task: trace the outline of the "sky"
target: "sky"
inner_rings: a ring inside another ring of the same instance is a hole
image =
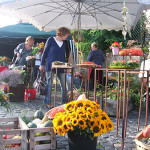
[[[15,24],[19,23],[19,19],[9,13],[2,9],[2,11],[0,8],[0,28],[6,26]]]

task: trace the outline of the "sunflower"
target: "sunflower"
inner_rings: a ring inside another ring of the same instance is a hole
[[[76,118],[77,116],[78,115],[74,112],[73,112],[68,115],[72,118]]]
[[[84,130],[87,126],[85,121],[81,118],[79,118],[78,121],[78,125]]]
[[[73,120],[72,118],[72,124],[73,126],[77,126],[78,124],[78,119],[74,118]]]
[[[110,119],[109,122],[108,120],[106,124],[107,126],[108,131],[109,130],[113,130],[114,127],[112,121]]]
[[[91,107],[91,101],[89,101],[88,98],[85,104],[85,108]]]
[[[59,134],[60,135],[62,135],[62,129],[63,128],[59,127],[58,126],[57,131]]]
[[[94,113],[94,111],[90,106],[88,109],[87,107],[87,112],[92,113],[90,114]]]
[[[103,133],[107,133],[106,123],[103,121],[100,122],[100,127]]]
[[[62,130],[66,133],[69,129],[66,123],[65,122],[62,126]]]
[[[53,123],[56,125],[56,129],[58,127],[61,127],[63,124],[63,119],[60,115],[56,120],[55,119]]]
[[[72,102],[67,103],[64,109],[64,110],[71,111],[74,105],[74,104],[73,100]]]
[[[90,130],[93,131],[94,135],[94,137],[100,136],[102,133],[100,126],[99,127],[96,123],[95,125],[91,126]]]
[[[72,130],[73,130],[73,126],[69,123],[66,123],[67,126],[69,130],[67,131]]]
[[[84,108],[82,109],[77,109],[76,113],[78,117],[80,114],[85,114],[85,112]]]
[[[86,116],[89,121],[93,121],[93,115],[90,113],[86,113]]]
[[[84,107],[85,105],[85,101],[81,100],[77,100],[79,101],[76,101],[75,106],[80,107]]]

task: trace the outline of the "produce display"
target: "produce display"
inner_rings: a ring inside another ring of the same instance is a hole
[[[54,61],[52,64],[52,66],[56,65],[67,66],[73,66],[69,63],[67,63],[59,61]]]
[[[112,62],[111,63],[109,67],[110,68],[122,68],[126,69],[131,68],[133,69],[141,67],[140,66],[139,61],[137,60],[131,60],[127,61],[121,60],[122,61],[115,60]]]
[[[142,49],[134,48],[130,48],[132,49],[124,49],[120,50],[119,55],[130,55],[143,56],[143,52]]]
[[[95,65],[95,63],[86,61],[87,62],[85,62],[82,64],[89,65]]]
[[[93,68],[98,67],[98,65],[94,64],[96,63],[85,61],[87,62],[85,62],[81,64],[77,64],[78,67]]]

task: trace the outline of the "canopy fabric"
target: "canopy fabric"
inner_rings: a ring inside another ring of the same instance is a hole
[[[10,4],[3,4],[2,7],[12,11],[20,17],[23,21],[23,22],[27,22],[32,24],[40,30],[42,31],[43,30],[47,32],[50,31],[58,29],[58,27],[63,26],[65,26],[71,29],[94,29],[121,30],[123,27],[122,10],[123,12],[123,0],[62,0],[28,0],[25,0],[21,1],[17,1],[13,2]],[[125,3],[128,11],[127,22],[127,26],[128,30],[135,26],[144,9],[146,9],[150,8],[150,5],[145,5],[141,3],[140,3],[136,0],[125,0]]]
[[[35,38],[47,38],[51,36],[55,36],[56,35],[56,31],[47,32],[41,31],[40,31],[31,24],[25,23],[19,23],[21,24],[12,25],[0,28],[0,38],[7,38],[5,37],[10,38],[15,37],[15,38],[19,37],[18,38],[22,37],[25,38],[28,36],[33,36]]]

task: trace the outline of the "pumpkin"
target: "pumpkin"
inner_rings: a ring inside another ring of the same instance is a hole
[[[31,122],[26,125],[30,128],[37,128],[37,125],[35,123],[31,123]]]
[[[34,115],[34,118],[38,118],[42,120],[44,116],[43,112],[41,110],[37,110]]]

